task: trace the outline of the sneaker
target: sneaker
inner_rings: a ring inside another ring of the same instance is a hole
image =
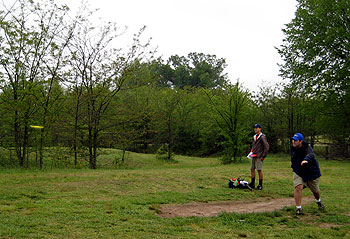
[[[318,206],[319,210],[324,210],[325,208],[324,204],[323,204],[320,202],[316,202]]]
[[[248,184],[250,188],[255,188],[255,184],[251,182],[251,183]]]
[[[303,211],[301,210],[303,209],[296,209],[296,213],[297,217],[299,215],[304,215]]]
[[[262,190],[264,188],[260,185],[259,184],[256,188],[256,190]]]

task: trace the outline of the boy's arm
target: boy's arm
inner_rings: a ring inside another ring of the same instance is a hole
[[[262,156],[260,157],[264,159],[266,157],[269,150],[269,144],[268,144],[266,136],[263,136],[262,139],[264,150],[264,152]]]
[[[309,145],[308,144],[307,151],[306,150],[307,154],[303,161],[302,160],[301,165],[304,165],[302,164],[308,163],[314,160],[315,159],[315,155],[313,150],[311,146]]]

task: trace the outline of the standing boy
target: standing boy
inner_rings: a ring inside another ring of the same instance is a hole
[[[316,158],[312,148],[308,143],[304,141],[304,137],[301,133],[297,133],[292,137],[291,158],[291,166],[293,170],[294,192],[294,197],[296,205],[296,215],[304,215],[302,209],[301,203],[302,199],[302,191],[305,187],[309,187],[313,194],[316,200],[319,209],[325,209],[324,205],[321,203],[319,183],[321,174],[318,162]]]
[[[252,158],[251,169],[251,183],[248,185],[252,188],[255,188],[255,175],[255,170],[257,170],[259,175],[259,184],[256,188],[258,190],[262,190],[263,188],[263,174],[262,169],[264,160],[267,155],[269,149],[269,145],[267,141],[266,135],[262,133],[260,124],[256,124],[254,125],[254,129],[255,135],[253,136],[253,140],[252,147],[250,157]]]

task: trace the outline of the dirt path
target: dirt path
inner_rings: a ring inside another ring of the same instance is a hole
[[[242,202],[244,201],[236,202],[231,201],[221,202],[199,203],[192,203],[180,205],[166,205],[161,208],[158,215],[162,217],[167,217],[169,218],[178,216],[181,217],[197,216],[200,217],[210,217],[219,215],[222,212],[249,213],[264,212],[270,212],[281,209],[287,206],[291,206],[295,205],[294,198],[281,198],[275,199],[265,200],[257,202]],[[303,197],[303,204],[307,204],[313,201],[313,197]]]

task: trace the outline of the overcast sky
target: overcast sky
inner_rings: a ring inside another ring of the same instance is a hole
[[[152,37],[152,44],[158,47],[158,53],[165,59],[172,55],[186,56],[191,52],[195,52],[215,55],[219,58],[225,58],[228,65],[226,71],[231,81],[235,82],[239,78],[241,83],[250,90],[257,90],[262,81],[274,83],[280,80],[277,63],[282,61],[275,48],[282,44],[283,34],[281,29],[294,18],[297,2],[296,0],[146,0],[100,0],[91,2],[91,7],[100,9],[99,14],[107,20],[114,21],[121,25],[129,26],[129,32],[136,32],[143,25],[147,26],[146,35]],[[68,4],[74,1],[70,0]]]
[[[142,26],[146,25],[147,27],[144,37],[152,37],[151,45],[158,47],[158,54],[165,60],[172,55],[186,56],[191,52],[195,52],[215,55],[219,58],[225,58],[228,65],[226,69],[230,80],[234,82],[238,79],[246,88],[256,91],[263,80],[267,83],[274,83],[281,80],[277,63],[282,63],[276,48],[282,43],[283,35],[281,29],[294,18],[297,2],[296,0],[89,0],[92,9],[99,8],[97,15],[101,16],[104,20],[116,22],[119,26],[128,26],[128,34],[137,33]],[[81,0],[56,0],[57,3],[65,3],[73,10],[80,5]],[[4,2],[11,2],[10,0]]]

